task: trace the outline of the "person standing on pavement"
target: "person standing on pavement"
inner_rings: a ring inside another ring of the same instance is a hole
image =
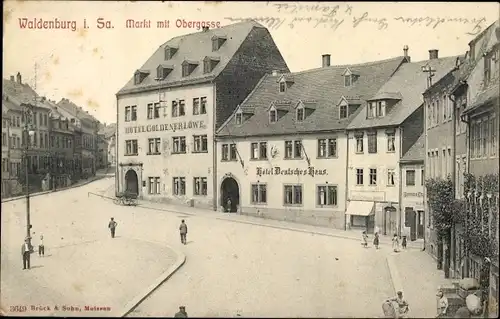
[[[373,243],[377,250],[378,248],[379,250],[379,236],[377,232],[374,235],[374,239]]]
[[[188,318],[188,315],[185,309],[185,306],[180,306],[179,308],[179,312],[177,312],[174,316],[174,317],[181,318]]]
[[[393,238],[392,239],[392,245],[394,252],[398,252],[399,250],[399,239],[397,235],[398,234],[394,234]]]
[[[232,202],[230,198],[228,198],[226,205],[226,211],[229,213],[231,213],[232,206]]]
[[[30,269],[30,256],[32,249],[31,245],[30,244],[28,236],[25,240],[25,241],[22,246],[21,250],[23,261],[23,270],[26,269]]]
[[[447,316],[447,312],[449,305],[448,298],[445,296],[443,291],[441,290],[439,290],[437,294],[438,299],[437,314],[436,318],[444,318]]]
[[[115,236],[115,231],[117,226],[117,222],[116,221],[115,222],[113,217],[111,217],[111,219],[108,225],[109,230],[110,228],[111,233],[111,237],[114,238]]]
[[[182,245],[183,244],[186,245],[186,241],[187,231],[188,231],[187,226],[184,219],[183,221],[182,219],[181,224],[179,227],[181,240]]]
[[[366,248],[368,247],[367,244],[368,246],[367,239],[368,241],[368,236],[365,230],[364,232],[363,230],[362,235],[362,246]]]
[[[43,234],[41,234],[40,237],[40,242],[38,248],[39,255],[40,257],[44,256],[44,247]]]

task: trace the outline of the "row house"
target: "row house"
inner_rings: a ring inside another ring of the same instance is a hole
[[[425,221],[424,194],[425,172],[424,168],[425,150],[425,132],[419,138],[403,156],[399,161],[400,165],[400,188],[399,205],[400,215],[401,233],[412,241],[419,239],[424,239],[425,231]]]
[[[117,94],[117,124],[116,139],[117,167],[115,177],[116,193],[131,192],[142,198],[154,201],[166,201],[215,208],[216,202],[217,185],[214,181],[216,156],[214,133],[256,85],[263,75],[272,71],[288,72],[288,67],[267,29],[253,20],[214,29],[204,28],[199,32],[173,38],[161,45],[151,57],[135,72],[133,76]]]
[[[21,121],[23,117],[23,108],[10,100],[8,95],[3,94],[2,97],[2,196],[9,196],[18,193],[22,191],[18,182],[17,179],[21,172],[23,157],[22,138],[23,136],[24,126]]]
[[[434,84],[424,93],[426,104],[426,168],[432,178],[444,178],[449,176],[453,182],[455,199],[466,201],[467,212],[466,219],[479,215],[493,225],[498,224],[498,192],[486,200],[475,195],[480,193],[466,190],[466,173],[471,174],[477,178],[491,174],[498,174],[498,130],[499,58],[500,54],[499,50],[500,28],[497,20],[469,43],[469,50],[463,59],[457,62],[456,68],[441,81]],[[466,252],[463,235],[466,229],[462,223],[453,226],[451,237],[450,260],[441,258],[442,252],[447,248],[438,246],[433,232],[432,211],[427,227],[430,235],[427,241],[428,251],[438,257],[439,267],[445,268],[445,275],[457,278],[472,277],[479,280],[486,261],[480,257]],[[496,317],[498,313],[497,299],[498,291],[498,250],[491,260],[490,265],[489,298],[489,316]],[[498,244],[498,226],[489,229],[493,238]],[[480,188],[484,185],[471,185]]]
[[[436,70],[434,77],[438,79],[447,74],[455,65],[455,57],[438,58],[436,50],[430,50],[429,59],[424,61],[407,63],[401,66],[381,88],[377,93],[369,97],[367,106],[359,113],[347,127],[349,136],[348,187],[348,199],[351,203],[353,212],[348,207],[348,213],[351,217],[351,226],[366,227],[370,230],[377,229],[384,234],[402,234],[405,214],[401,213],[401,190],[399,186],[402,179],[400,168],[400,160],[403,156],[417,141],[424,129],[423,124],[424,117],[422,92],[426,90],[427,80],[426,73],[422,72],[423,68],[431,68]]]
[[[349,144],[346,130],[349,123],[366,107],[366,100],[373,96],[402,64],[408,61],[408,57],[399,57],[386,60],[361,64],[337,66],[330,66],[330,55],[323,55],[322,68],[294,73],[274,73],[266,75],[247,98],[239,106],[217,133],[217,155],[216,184],[221,193],[217,196],[218,206],[227,211],[262,217],[346,229],[346,221],[348,173],[345,169],[348,165]]]
[[[108,142],[104,134],[98,134],[97,141],[97,149],[98,147],[97,154],[97,158],[96,162],[97,168],[104,168],[108,167]]]
[[[100,128],[99,133],[103,138],[104,140],[99,147],[99,153],[102,153],[101,157],[104,163],[102,164],[106,167],[110,167],[108,166],[115,167],[116,165],[116,123],[108,124],[104,123]],[[100,151],[102,146],[103,152]]]
[[[97,168],[98,138],[99,122],[97,119],[68,99],[64,98],[57,103],[58,110],[65,113],[75,127],[74,132],[74,148],[75,178],[85,178],[95,175]]]
[[[11,127],[17,128],[11,132],[11,141],[17,143],[11,146],[17,150],[11,153],[11,157],[12,163],[20,163],[24,157],[27,162],[27,167],[30,180],[30,186],[37,188],[41,187],[41,183],[44,173],[48,172],[49,168],[48,160],[49,156],[49,143],[48,139],[50,126],[49,121],[50,108],[46,106],[44,98],[40,97],[30,86],[23,82],[21,74],[17,73],[15,77],[11,75],[10,80],[3,79],[3,89],[6,101],[16,106],[17,110],[13,116]],[[24,171],[24,166],[20,168]],[[18,136],[20,145],[18,143]]]

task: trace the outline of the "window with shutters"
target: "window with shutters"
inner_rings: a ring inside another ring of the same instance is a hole
[[[375,132],[373,132],[368,134],[368,153],[374,154],[372,153],[377,153],[377,133]]]

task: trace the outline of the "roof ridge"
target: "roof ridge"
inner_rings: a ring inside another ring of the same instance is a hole
[[[231,27],[243,24],[254,24],[253,27],[267,28],[253,19],[250,19],[250,20],[241,21],[236,23],[229,24],[218,28],[215,28],[209,29],[209,31],[225,29]],[[203,33],[203,30],[198,30],[198,31],[181,35],[171,38],[167,41],[165,42],[161,45],[158,47],[162,47],[166,45],[167,45],[167,43],[175,39],[181,38],[194,35]]]
[[[330,70],[336,68],[358,67],[370,66],[378,64],[385,63],[398,60],[404,58],[403,56],[397,56],[399,57],[395,57],[382,60],[365,62],[356,64],[333,65],[332,65],[328,67],[320,67],[312,69],[290,73],[287,74],[295,75],[299,75],[304,74],[309,72],[313,72],[323,70]]]

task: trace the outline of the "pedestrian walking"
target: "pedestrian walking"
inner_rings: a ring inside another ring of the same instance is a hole
[[[109,230],[110,228],[111,233],[111,237],[114,238],[115,236],[115,231],[117,226],[117,222],[116,221],[115,222],[113,217],[112,216],[108,225]]]
[[[38,246],[38,252],[40,257],[43,257],[44,255],[44,241],[43,234],[41,234],[40,237],[40,242]]]
[[[368,236],[366,232],[367,231],[363,231],[362,234],[362,246],[366,248],[367,248],[368,242],[367,244]]]
[[[28,236],[25,240],[25,241],[22,246],[21,250],[23,261],[23,270],[26,269],[30,269],[30,256],[32,249]]]
[[[394,252],[398,252],[399,250],[399,239],[397,235],[398,234],[394,234],[393,238],[392,239],[392,247],[394,251]]]
[[[181,318],[188,318],[188,315],[185,309],[185,306],[181,306],[180,305],[179,310],[174,316],[174,317]]]
[[[405,249],[407,248],[407,236],[403,236],[402,239],[402,248]]]
[[[377,250],[378,248],[379,250],[379,237],[378,233],[375,233],[374,235],[374,239],[373,243]]]
[[[181,241],[182,244],[186,245],[186,238],[188,230],[186,225],[185,220],[182,220],[180,226],[179,226]]]

